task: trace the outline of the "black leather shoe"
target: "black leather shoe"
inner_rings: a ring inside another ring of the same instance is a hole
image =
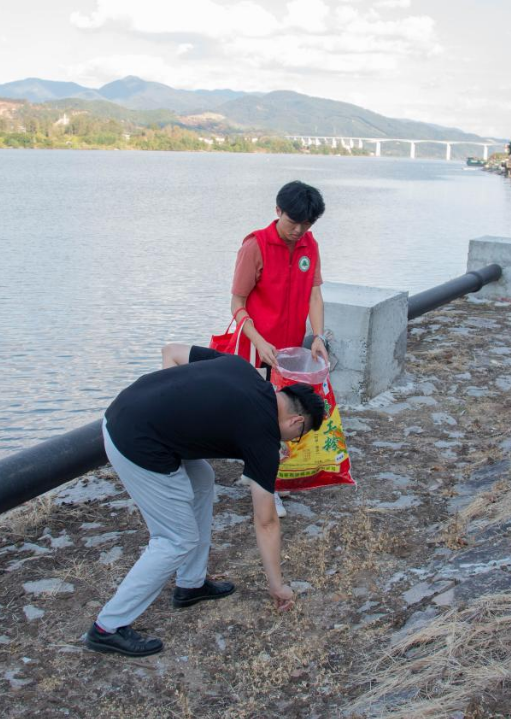
[[[160,639],[152,638],[144,638],[129,626],[121,627],[114,633],[101,633],[93,623],[86,636],[86,644],[89,648],[99,652],[112,652],[135,657],[141,657],[151,655],[160,652],[164,646]]]
[[[176,587],[173,594],[172,603],[174,607],[186,607],[191,606],[201,601],[218,599],[231,595],[235,590],[235,585],[230,582],[216,582],[206,579],[204,586],[197,588],[186,588]]]

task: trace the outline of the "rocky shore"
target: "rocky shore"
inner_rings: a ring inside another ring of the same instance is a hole
[[[251,520],[251,503],[247,490],[234,484],[242,469],[237,462],[215,462],[218,486],[210,573],[236,581],[238,590],[231,598],[182,611],[170,608],[170,586],[137,623],[139,630],[156,633],[166,643],[163,654],[138,660],[93,654],[84,648],[83,636],[96,612],[137,557],[147,535],[136,510],[109,468],[93,473],[0,518],[3,530],[0,542],[0,710],[3,717],[147,719],[271,719],[284,716],[298,719],[367,718],[498,719],[511,716],[511,305],[507,302],[486,302],[474,299],[457,301],[410,323],[406,373],[397,387],[364,406],[341,408],[357,486],[297,492],[284,501],[289,515],[282,521],[284,573],[298,595],[294,610],[277,615],[267,595]]]

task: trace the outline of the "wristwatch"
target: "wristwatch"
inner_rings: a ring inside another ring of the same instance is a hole
[[[314,339],[319,338],[322,340],[326,347],[326,339],[324,335],[320,334],[315,334],[314,337]]]

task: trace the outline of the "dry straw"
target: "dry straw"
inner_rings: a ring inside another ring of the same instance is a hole
[[[511,594],[495,594],[481,597],[468,608],[451,610],[435,620],[428,626],[404,638],[382,659],[372,666],[363,679],[370,683],[370,689],[344,709],[343,716],[361,716],[374,719],[449,719],[455,712],[465,710],[471,700],[511,679]]]

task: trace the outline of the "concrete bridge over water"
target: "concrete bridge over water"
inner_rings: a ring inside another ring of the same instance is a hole
[[[300,141],[304,147],[327,145],[335,149],[340,146],[350,152],[357,146],[359,150],[364,148],[364,143],[372,143],[375,147],[375,154],[377,157],[381,156],[381,148],[383,143],[395,142],[406,143],[410,144],[410,158],[416,159],[416,147],[420,144],[436,144],[445,145],[446,151],[446,160],[451,160],[452,154],[452,147],[455,145],[467,145],[481,147],[483,148],[483,159],[488,160],[490,147],[498,147],[504,149],[502,142],[491,140],[481,142],[473,141],[451,140],[417,139],[388,138],[355,137],[337,136],[286,135],[286,139],[293,141]]]

